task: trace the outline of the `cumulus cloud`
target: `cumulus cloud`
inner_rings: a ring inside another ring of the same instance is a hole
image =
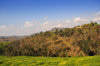
[[[85,19],[81,17],[77,17],[73,18],[74,20],[74,22],[84,22],[89,20],[87,19]]]
[[[33,23],[29,22],[25,22],[24,27],[32,27],[33,25]]]
[[[43,31],[44,31],[52,29],[54,26],[56,24],[51,21],[47,21],[42,23],[42,28],[41,26],[42,30]]]
[[[61,27],[67,28],[65,27],[69,28],[67,27],[73,27],[79,25],[85,24],[90,22],[91,21],[95,21],[99,23],[100,23],[100,11],[94,14],[95,15],[90,15],[90,17],[82,17],[78,16],[80,17],[75,17],[71,19],[59,20],[60,19],[56,20],[49,20],[49,18],[48,17],[44,17],[43,20],[44,21],[34,21],[28,22],[30,21],[25,22],[24,24],[20,26],[8,25],[1,25],[0,28],[0,36],[4,36],[17,35],[29,35],[33,33],[36,33],[42,31],[51,30],[51,29],[56,27],[63,28]]]
[[[100,11],[99,11],[93,15],[93,21],[95,21],[99,23],[100,23]]]
[[[81,21],[81,18],[79,17],[77,17],[73,19],[75,20],[73,21],[77,22]]]
[[[49,28],[50,26],[49,21],[47,21],[43,23],[42,26],[43,30],[45,28]]]
[[[59,24],[56,26],[55,27],[59,28],[63,26],[60,24]]]
[[[95,21],[100,21],[100,17],[96,17],[92,19]]]
[[[67,20],[64,22],[69,23],[71,22],[71,20]]]
[[[7,29],[7,26],[6,25],[2,25],[1,27],[0,25],[0,29],[3,29],[1,30],[6,29]]]
[[[38,31],[34,29],[34,26],[29,23],[26,23],[20,26],[10,25],[4,25],[0,26],[0,36],[6,36],[17,35],[19,36],[22,35],[20,36],[29,35],[33,33]],[[33,23],[32,22],[32,24],[33,24]],[[39,29],[39,31],[40,31],[40,30]]]
[[[50,30],[51,29],[57,27],[59,28],[62,27],[61,21],[60,23],[57,19],[57,21],[49,21],[43,22],[42,27],[42,31]]]
[[[43,19],[44,21],[49,19],[48,18],[46,15]]]
[[[98,12],[93,15],[97,16],[100,16],[100,11],[98,11]]]

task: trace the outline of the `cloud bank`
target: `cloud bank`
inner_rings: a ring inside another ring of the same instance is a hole
[[[31,21],[26,21],[23,25],[19,26],[15,26],[11,24],[12,25],[1,25],[0,28],[0,36],[9,36],[14,35],[21,36],[28,35],[42,31],[45,31],[50,30],[55,27],[60,27],[58,28],[62,27],[60,28],[64,27],[62,28],[68,28],[69,27],[70,28],[75,26],[89,23],[90,21],[94,21],[99,23],[100,25],[100,11],[92,15],[90,16],[92,17],[75,17],[71,19],[59,20],[59,19],[54,21],[50,20],[49,19],[48,17],[44,17],[43,20],[43,22],[37,21],[33,21],[29,22]]]

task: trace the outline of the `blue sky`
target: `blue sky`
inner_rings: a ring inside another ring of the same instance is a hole
[[[24,29],[25,25],[25,24],[32,25],[30,26],[36,25],[33,28],[33,32],[29,28],[27,29],[30,33],[28,34],[34,33],[39,31],[43,31],[44,30],[41,25],[45,23],[45,22],[47,23],[51,23],[53,25],[57,23],[58,24],[63,23],[65,19],[66,20],[73,20],[75,18],[80,19],[84,21],[86,17],[87,18],[93,18],[93,17],[97,18],[97,15],[96,17],[92,15],[98,13],[100,10],[100,0],[0,0],[0,26],[7,27],[12,26],[18,30],[17,32],[13,34],[14,33],[8,35],[10,35],[14,35],[14,34],[16,35],[19,30],[19,32],[18,36],[19,35],[21,34],[18,27],[20,26],[21,27],[24,25],[23,29],[21,31],[23,32],[25,28]],[[7,35],[9,34],[6,33],[3,31],[1,35]],[[9,31],[12,31],[8,29],[6,30],[7,33],[7,31],[8,30],[8,33],[10,32]],[[69,27],[73,26],[71,21],[70,23],[71,25]],[[40,25],[42,27],[39,27]],[[35,30],[38,29],[38,31]],[[22,35],[27,35],[25,34],[24,34]],[[51,28],[49,27],[48,27],[47,28]],[[83,18],[84,16],[84,20]],[[81,24],[83,24],[82,22]],[[49,29],[45,29],[47,30]],[[99,20],[99,17],[98,18]],[[37,28],[38,27],[40,28]],[[1,30],[2,32],[2,29]]]

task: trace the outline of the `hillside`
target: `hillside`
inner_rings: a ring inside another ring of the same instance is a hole
[[[60,56],[58,57],[62,57],[79,56],[85,56],[100,55],[100,24],[98,24],[95,22],[91,22],[90,24],[86,24],[72,28],[64,28],[60,30],[61,29],[57,30],[57,29],[52,31],[51,29],[51,31],[41,32],[37,34],[27,37],[8,43],[10,44],[3,45],[0,49],[0,55],[13,56],[19,56],[23,55],[28,56],[37,56],[56,57]]]
[[[10,57],[0,56],[0,66],[99,66],[100,64],[100,58],[99,60],[100,56],[94,56],[80,57],[70,57],[72,58],[66,57],[40,57],[26,56],[22,56]]]

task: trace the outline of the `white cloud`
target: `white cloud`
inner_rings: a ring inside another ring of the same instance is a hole
[[[56,26],[54,26],[59,28],[63,26],[60,24]]]
[[[22,25],[20,26],[8,25],[4,25],[0,26],[0,36],[4,36],[17,35],[29,35],[33,33],[36,33],[42,31],[50,30],[55,27],[64,27],[64,28],[68,27],[66,28],[71,27],[71,28],[77,25],[80,25],[88,23],[91,21],[98,21],[96,22],[100,23],[100,12],[98,12],[93,15],[88,16],[90,17],[75,17],[71,19],[59,20],[60,19],[56,20],[48,20],[48,17],[44,17],[43,20],[44,22],[41,21],[41,22],[38,21],[26,22]]]
[[[44,21],[49,19],[48,18],[47,16],[43,18]]]
[[[76,22],[78,22],[82,19],[79,17],[78,17],[74,18],[75,23]]]
[[[25,22],[24,27],[32,27],[33,25],[33,23],[29,22]]]
[[[98,12],[93,15],[97,16],[100,16],[100,11],[98,11]]]
[[[88,18],[77,17],[73,18],[74,20],[74,22],[85,22],[89,21],[89,18],[87,19]]]
[[[93,20],[96,21],[100,21],[100,17],[94,17]]]
[[[6,25],[2,25],[1,27],[0,25],[0,29],[3,29],[1,30],[6,29],[7,29],[7,26]]]
[[[55,27],[61,27],[61,25],[58,20],[57,21],[53,22],[55,21],[47,21],[42,24],[42,30],[44,31],[49,30]]]
[[[73,18],[72,22],[73,20],[73,25],[75,26],[85,24],[89,23],[91,20],[89,17],[85,18],[81,17],[77,17]]]
[[[43,21],[42,27],[42,31],[51,30],[49,29],[53,28],[53,24],[54,25],[52,22],[48,21],[44,22]]]
[[[49,25],[49,21],[47,21],[43,23],[44,26]]]
[[[82,17],[76,17],[75,19],[74,17],[74,22],[83,22],[87,21],[87,19],[83,19]]]
[[[67,20],[64,22],[69,23],[71,22],[71,20]]]
[[[100,11],[99,11],[93,15],[93,21],[99,22],[100,24]]]

